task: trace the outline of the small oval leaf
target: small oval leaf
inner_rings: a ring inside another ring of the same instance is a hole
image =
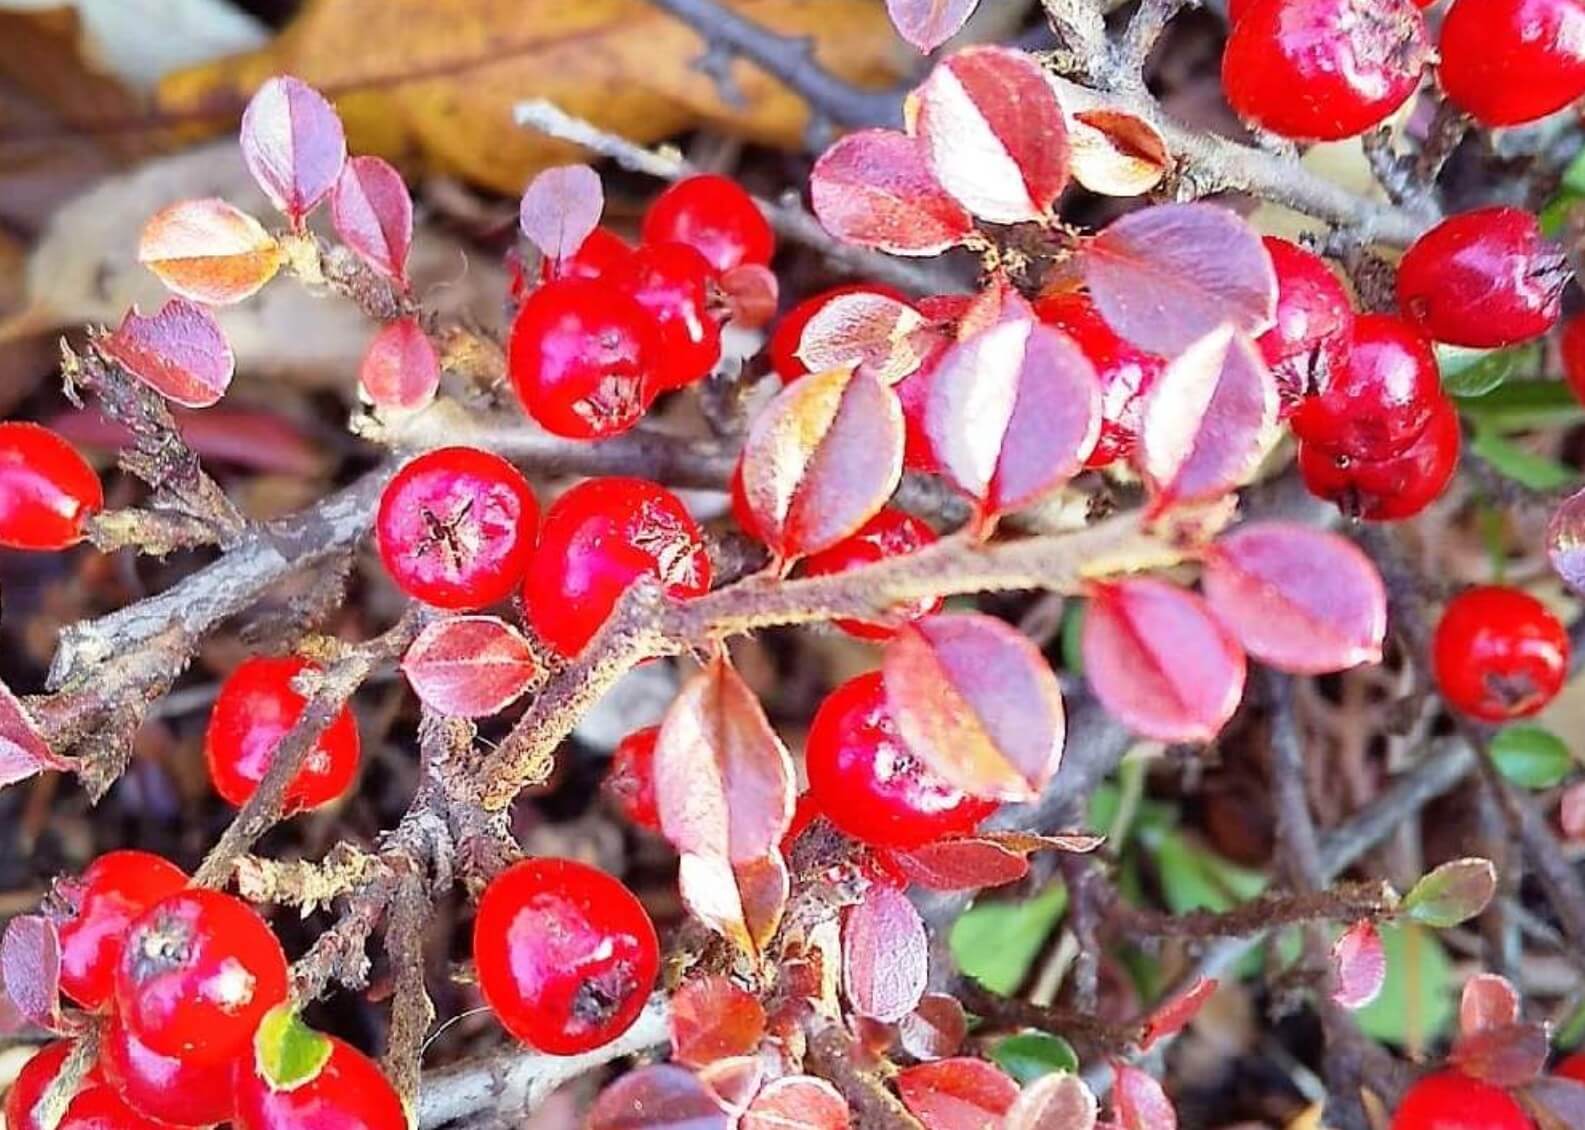
[[[185,298],[210,305],[236,304],[252,296],[274,276],[283,262],[283,250],[256,219],[224,201],[212,198],[180,202],[164,208],[148,220],[139,239],[138,260],[152,270],[171,291]]]
[[[297,227],[334,187],[346,161],[347,151],[343,125],[335,110],[319,92],[293,76],[278,76],[268,79],[253,96],[243,114],[240,132],[241,149],[248,168],[269,199]]]
[[[1536,790],[1553,788],[1564,780],[1575,766],[1572,754],[1562,739],[1550,731],[1536,725],[1520,724],[1506,727],[1491,737],[1489,751],[1494,763],[1505,778],[1522,788]]]
[[[587,1115],[585,1130],[729,1130],[731,1123],[727,1114],[693,1073],[685,1068],[670,1064],[660,1064],[640,1068],[622,1075],[602,1091]]]
[[[1067,121],[1073,178],[1086,189],[1097,194],[1119,197],[1137,197],[1156,187],[1172,167],[1172,159],[1165,140],[1152,124],[1124,110],[1094,109],[1075,114]]]
[[[1550,1049],[1546,1025],[1531,1023],[1516,1023],[1487,1029],[1456,1041],[1449,1054],[1449,1063],[1464,1074],[1498,1087],[1510,1088],[1524,1085],[1537,1079],[1545,1069]]]
[[[1476,973],[1466,982],[1462,991],[1459,1015],[1460,1036],[1467,1037],[1489,1029],[1506,1027],[1519,1022],[1520,1004],[1517,990],[1507,978],[1491,973]]]
[[[416,410],[430,403],[438,390],[441,376],[439,358],[432,342],[415,317],[407,316],[389,322],[380,329],[370,343],[361,361],[359,372],[360,386],[371,402],[382,409]]]
[[[1144,1021],[1138,1043],[1140,1052],[1148,1051],[1159,1041],[1177,1034],[1193,1020],[1218,988],[1219,982],[1213,978],[1197,977],[1192,983],[1156,1007]]]
[[[1146,1072],[1118,1060],[1113,1060],[1114,1082],[1113,1097],[1117,1115],[1122,1130],[1176,1130],[1178,1124],[1175,1108],[1158,1082]]]
[[[932,993],[924,996],[915,1009],[897,1023],[899,1043],[908,1054],[922,1061],[932,1061],[952,1056],[961,1046],[967,1034],[968,1020],[963,1006],[955,997],[941,993]]]
[[[1377,998],[1385,982],[1387,967],[1386,953],[1380,933],[1374,923],[1368,919],[1357,922],[1342,933],[1331,949],[1332,999],[1343,1008],[1355,1010],[1365,1007]]]
[[[1162,741],[1203,742],[1213,739],[1232,715],[1242,696],[1246,673],[1245,654],[1200,598],[1170,583],[1150,578],[1139,578],[1095,586],[1083,619],[1081,642],[1085,674],[1104,708],[1135,733]]]
[[[753,1101],[741,1119],[740,1130],[847,1130],[851,1123],[849,1104],[831,1084],[822,1079],[806,1075],[794,1075],[777,1079],[766,1086]]]
[[[871,884],[858,904],[849,910],[842,931],[843,973],[844,989],[855,1010],[862,1015],[885,1022],[899,1021],[921,1002],[928,977],[929,940],[918,912],[899,889],[883,883]]]
[[[408,649],[402,661],[403,671],[421,701],[438,712],[456,717],[475,718],[496,714],[531,688],[540,674],[528,641],[514,628],[498,618],[487,616],[460,616],[439,620],[427,626]]]
[[[963,791],[989,799],[1019,801],[1034,799],[1051,779],[1060,762],[1065,734],[1065,718],[1060,685],[1040,652],[1029,639],[1005,623],[985,614],[937,615],[903,626],[883,650],[883,668],[888,704],[905,743],[934,771]]]
[[[1482,858],[1464,858],[1443,864],[1419,880],[1402,901],[1402,911],[1415,920],[1433,927],[1444,928],[1455,926],[1481,913],[1490,902],[1496,891],[1497,881],[1496,868],[1490,860]]]
[[[19,915],[9,922],[0,941],[0,979],[7,997],[21,1016],[34,1025],[53,1030],[59,1026],[60,942],[54,922],[42,915]]]
[[[214,404],[226,393],[235,370],[235,357],[218,323],[206,309],[181,297],[169,299],[154,316],[145,317],[133,306],[115,332],[99,341],[101,350],[144,383],[174,403],[191,408],[203,408]]]
[[[936,180],[916,139],[897,131],[873,129],[850,134],[836,142],[816,162],[809,181],[812,210],[828,232],[842,240],[899,255],[934,256],[961,242],[973,229],[972,217]]]
[[[1019,1096],[1016,1082],[993,1065],[981,1059],[958,1057],[907,1068],[897,1075],[898,1092],[907,1108],[929,1130],[996,1130],[1003,1125],[1003,1119]]]
[[[977,7],[981,0],[887,0],[887,9],[894,25],[904,39],[923,53],[932,52],[960,30]]]
[[[521,231],[539,250],[544,257],[553,262],[565,261],[575,255],[599,223],[604,207],[603,185],[598,174],[586,164],[551,167],[542,171],[530,182],[520,201],[519,218]]]
[[[407,265],[413,236],[413,203],[402,176],[386,160],[373,156],[358,156],[347,161],[335,185],[330,201],[333,226],[340,237],[362,260],[378,273],[405,286]]]
[[[790,875],[778,850],[761,859],[732,864],[720,856],[686,853],[681,856],[679,868],[679,888],[684,903],[699,920],[749,955],[757,955],[778,929],[790,890]]]
[[[758,998],[721,975],[710,974],[689,979],[676,989],[671,998],[670,1022],[674,1060],[697,1068],[727,1057],[751,1055],[765,1035],[766,1013]]]
[[[1585,490],[1581,490],[1563,501],[1552,514],[1547,531],[1547,546],[1549,559],[1555,572],[1574,592],[1585,595]]]
[[[964,891],[1003,885],[1019,880],[1028,873],[1029,865],[1026,857],[989,839],[965,838],[943,840],[906,851],[892,851],[887,858],[911,881],[932,890],[945,891]]]
[[[1085,244],[1082,260],[1083,275],[1106,321],[1122,336],[1144,350],[1173,357],[1226,323],[1252,337],[1268,328],[1276,316],[1277,284],[1274,266],[1260,237],[1247,222],[1226,208],[1205,203],[1162,204],[1125,214]]]
[[[847,366],[865,366],[887,384],[894,384],[918,369],[926,357],[939,348],[940,336],[931,330],[924,316],[910,304],[879,292],[859,291],[839,295],[824,303],[807,322],[800,337],[797,356],[811,372]]]
[[[334,1049],[330,1038],[305,1025],[292,1004],[280,1004],[268,1011],[257,1026],[253,1042],[254,1060],[260,1073],[272,1088],[289,1090],[316,1079],[330,1059]]]
[[[1074,1074],[1054,1073],[1043,1076],[1023,1091],[1008,1112],[1004,1130],[1093,1130],[1098,1120],[1098,1101],[1083,1079]]]

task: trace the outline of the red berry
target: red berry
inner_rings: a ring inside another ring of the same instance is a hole
[[[652,726],[635,731],[623,738],[616,747],[611,765],[603,783],[603,789],[630,822],[635,826],[659,832],[660,824],[653,772],[654,754],[660,727]]]
[[[1404,520],[1421,512],[1443,493],[1456,470],[1461,444],[1461,435],[1457,412],[1444,399],[1437,407],[1431,421],[1418,439],[1402,454],[1380,461],[1359,461],[1310,444],[1300,443],[1298,465],[1306,487],[1316,496],[1334,502],[1345,515],[1373,521]]]
[[[586,865],[568,860],[537,858],[520,862],[493,879],[480,900],[474,928],[473,949],[480,989],[487,1002],[511,1034],[542,1052],[559,1055],[577,1054],[602,1046],[627,1031],[642,1010],[660,969],[658,943],[653,925],[637,898],[615,878]]]
[[[115,972],[130,923],[152,904],[186,887],[188,876],[179,868],[159,856],[136,850],[112,851],[93,861],[77,879],[57,882],[56,895],[68,910],[57,923],[60,946],[60,990],[85,1008],[97,1009],[112,996]]]
[[[772,368],[785,384],[809,373],[808,369],[797,355],[804,329],[816,314],[833,299],[847,294],[877,294],[903,301],[904,295],[894,288],[879,283],[854,283],[831,288],[805,299],[794,306],[780,319],[767,344],[766,351]]]
[[[1443,21],[1439,45],[1438,78],[1450,101],[1488,126],[1507,126],[1530,122],[1554,112],[1585,95],[1585,4],[1578,0],[1454,0]]]
[[[158,1054],[135,1038],[118,1016],[112,1014],[103,1030],[100,1047],[100,1065],[109,1084],[129,1107],[151,1118],[179,1126],[211,1126],[228,1120],[233,1116],[232,1064],[228,1061],[205,1065],[189,1062],[186,1058]]]
[[[56,1130],[170,1130],[170,1124],[146,1116],[128,1106],[104,1080],[99,1066],[95,1065],[88,1073],[69,1102]],[[4,1130],[42,1130],[43,1122],[33,1113],[59,1073],[74,1045],[64,1040],[49,1044],[34,1055],[23,1067],[4,1099]]]
[[[893,507],[885,507],[853,535],[806,559],[802,567],[807,576],[819,576],[842,572],[849,569],[912,553],[938,540],[934,530],[919,518]],[[848,634],[860,639],[883,640],[892,637],[901,623],[918,619],[938,611],[944,602],[939,598],[920,600],[894,610],[891,624],[856,620],[836,620],[836,625]]]
[[[537,501],[522,473],[498,455],[469,447],[450,447],[428,452],[407,463],[384,489],[376,522],[378,548],[387,572],[406,595],[447,610],[474,610],[498,603],[510,595],[521,578],[532,553],[539,517]]]
[[[1572,316],[1565,324],[1560,341],[1561,359],[1565,377],[1576,398],[1585,405],[1585,314]]]
[[[0,422],[0,547],[39,551],[60,550],[81,541],[87,520],[104,509],[104,496],[98,477],[76,450],[56,433],[37,424],[22,422]]]
[[[1481,586],[1465,590],[1448,603],[1438,624],[1434,640],[1433,664],[1437,683],[1444,697],[1454,708],[1484,721],[1500,722],[1537,713],[1555,697],[1568,675],[1570,644],[1563,625],[1539,600],[1519,590],[1501,586]]]
[[[520,400],[533,418],[548,431],[567,438],[590,439],[612,435],[632,427],[643,415],[658,391],[653,375],[662,353],[659,328],[653,315],[634,299],[602,281],[570,277],[545,284],[531,294],[516,314],[509,340],[509,373]]]
[[[1229,0],[1227,8],[1229,25],[1236,24],[1248,10],[1254,7],[1258,0]],[[1430,8],[1437,0],[1415,0],[1416,5],[1423,9]]]
[[[1404,320],[1388,315],[1366,314],[1357,318],[1345,365],[1329,374],[1324,386],[1302,402],[1292,420],[1293,432],[1307,444],[1358,460],[1380,461],[1403,453],[1422,434],[1443,397],[1436,358],[1429,341]]]
[[[771,227],[751,197],[731,179],[716,175],[699,175],[679,181],[658,196],[646,212],[642,224],[642,239],[646,244],[673,241],[687,244],[701,253],[718,271],[724,272],[745,263],[768,265],[776,247]]]
[[[274,759],[276,749],[303,714],[309,700],[293,687],[293,681],[306,672],[319,672],[315,664],[296,656],[248,658],[223,683],[211,714],[205,738],[205,754],[210,777],[217,793],[230,804],[241,807],[257,790]],[[353,783],[360,762],[360,741],[356,722],[349,709],[342,707],[286,788],[284,811],[291,813],[319,807],[343,795]]]
[[[1573,1054],[1562,1061],[1554,1071],[1555,1075],[1585,1083],[1585,1052]]]
[[[562,278],[598,279],[625,263],[633,255],[633,248],[623,239],[604,227],[597,227],[590,233],[572,256],[559,261],[546,257],[540,260],[540,281],[547,282]]]
[[[548,510],[537,549],[528,570],[523,592],[529,620],[542,640],[563,656],[575,656],[600,628],[625,590],[641,577],[656,577],[673,599],[700,595],[709,589],[712,568],[698,527],[676,495],[647,480],[614,477],[588,480],[563,493]]]
[[[651,376],[658,390],[679,389],[707,376],[721,357],[721,325],[711,306],[716,273],[704,256],[684,243],[644,244],[621,264],[606,271],[604,281],[636,300],[655,319],[659,345]]]
[[[1406,1093],[1393,1117],[1391,1130],[1534,1130],[1534,1125],[1515,1100],[1503,1089],[1455,1071],[1444,1071],[1421,1079]]]
[[[1562,248],[1542,235],[1535,216],[1519,208],[1491,207],[1452,216],[1417,239],[1400,262],[1397,284],[1398,303],[1404,316],[1437,341],[1475,348],[1497,348],[1543,336],[1559,319],[1562,293],[1571,275]]]
[[[1424,19],[1410,0],[1256,0],[1234,25],[1223,60],[1222,73],[1227,100],[1243,118],[1273,133],[1295,139],[1330,140],[1357,135],[1384,121],[1414,93],[1429,52]]]
[[[1037,302],[1034,309],[1041,320],[1069,335],[1095,368],[1102,385],[1102,427],[1099,439],[1085,465],[1097,469],[1131,457],[1137,444],[1145,397],[1167,364],[1166,359],[1133,346],[1114,332],[1088,295],[1077,293],[1052,295]]]
[[[154,904],[132,924],[116,975],[116,1005],[131,1034],[155,1053],[179,1057],[191,1065],[213,1064],[234,1058],[245,1049],[262,1015],[286,997],[288,970],[281,946],[262,918],[242,900],[210,889],[188,889]]]
[[[409,1123],[401,1100],[392,1085],[375,1062],[338,1037],[321,1036],[328,1046],[328,1056],[311,1078],[277,1089],[262,1075],[254,1056],[245,1055],[234,1064],[235,1109],[234,1130],[407,1130]]]
[[[1346,363],[1355,317],[1346,288],[1321,257],[1287,240],[1265,236],[1264,243],[1272,259],[1278,282],[1278,300],[1275,324],[1256,341],[1276,377],[1285,413],[1293,411],[1304,396],[1326,385],[1329,373]]]
[[[995,803],[969,796],[948,784],[920,762],[904,744],[889,711],[882,674],[872,673],[848,680],[823,701],[812,723],[804,753],[809,785],[822,814],[847,835],[874,846],[907,848],[970,832],[997,807]]]

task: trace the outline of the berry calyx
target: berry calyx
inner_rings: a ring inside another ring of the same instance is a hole
[[[207,1065],[155,1052],[132,1035],[118,1016],[112,1014],[101,1034],[100,1065],[107,1082],[129,1107],[148,1117],[177,1126],[211,1126],[229,1120],[233,1114],[232,1065],[227,1061]]]
[[[1048,296],[1035,303],[1035,312],[1042,321],[1069,335],[1094,367],[1102,386],[1102,425],[1099,438],[1086,463],[1089,468],[1100,468],[1131,457],[1137,445],[1145,397],[1168,363],[1164,357],[1136,348],[1111,329],[1088,294],[1072,293]]]
[[[830,547],[805,559],[802,569],[807,576],[827,575],[914,552],[938,540],[935,531],[919,518],[893,507],[885,507],[854,534]],[[891,623],[844,619],[835,620],[835,624],[846,633],[859,639],[884,640],[894,635],[900,624],[927,616],[939,610],[944,602],[939,598],[922,600],[894,609]]]
[[[1373,521],[1397,521],[1415,516],[1443,494],[1456,471],[1462,440],[1457,412],[1443,399],[1434,410],[1432,419],[1418,439],[1400,454],[1380,461],[1357,460],[1305,442],[1299,445],[1298,464],[1304,483],[1312,494],[1334,503],[1345,516]]]
[[[810,371],[797,354],[804,330],[813,317],[833,299],[850,294],[876,294],[902,301],[906,296],[894,288],[879,283],[855,283],[830,288],[804,299],[789,310],[778,322],[767,343],[766,352],[772,368],[785,384],[806,375]]]
[[[492,881],[481,898],[474,927],[473,950],[481,993],[501,1022],[515,1037],[543,1052],[562,1056],[596,1049],[621,1035],[638,1018],[660,970],[658,942],[652,923],[636,897],[616,879],[589,866],[569,860],[529,859],[512,866]]]
[[[1292,419],[1293,431],[1303,442],[1355,460],[1379,461],[1404,453],[1423,432],[1443,397],[1436,358],[1429,341],[1413,326],[1391,315],[1368,314],[1357,317],[1345,364],[1329,374],[1324,386],[1301,403]]]
[[[1269,236],[1263,239],[1277,275],[1278,297],[1275,323],[1255,341],[1276,379],[1284,415],[1291,414],[1305,396],[1325,386],[1330,373],[1346,363],[1355,317],[1346,288],[1321,257],[1289,241]]]
[[[641,233],[643,242],[651,244],[673,241],[687,244],[702,254],[719,273],[746,263],[768,265],[775,251],[775,237],[767,221],[747,192],[731,179],[709,173],[680,180],[661,193],[650,206],[643,219]]]
[[[1391,1130],[1534,1130],[1534,1125],[1516,1101],[1503,1089],[1455,1071],[1444,1071],[1422,1078],[1407,1091],[1393,1117]]]
[[[405,464],[384,490],[376,520],[376,541],[386,571],[405,594],[437,607],[457,611],[480,609],[507,599],[520,581],[532,553],[539,517],[538,504],[523,474],[499,455],[469,447],[448,447],[426,453]]]
[[[310,700],[294,688],[294,681],[306,672],[319,672],[318,666],[298,656],[252,657],[241,663],[223,683],[211,714],[205,738],[205,759],[215,791],[230,804],[240,807],[252,797],[273,762],[278,746],[300,719]],[[343,707],[323,733],[285,789],[283,812],[292,813],[318,807],[342,796],[352,785],[360,762],[360,740],[356,722],[349,708]]]
[[[1283,137],[1307,140],[1334,140],[1357,135],[1381,123],[1413,95],[1430,52],[1424,19],[1410,0],[1255,0],[1235,23],[1223,58],[1222,73],[1226,98],[1243,119]]]
[[[660,823],[654,778],[654,754],[660,727],[650,726],[630,733],[619,742],[613,754],[613,759],[602,786],[604,792],[633,825],[652,831],[660,831]]]
[[[130,924],[152,904],[185,888],[189,877],[178,867],[157,855],[135,850],[112,851],[94,860],[76,879],[57,882],[55,896],[66,911],[57,921],[60,950],[60,990],[85,1008],[98,1009],[113,993],[115,972]]]
[[[546,431],[568,438],[593,440],[630,429],[644,414],[658,390],[652,375],[662,354],[659,330],[653,315],[631,297],[600,280],[564,278],[543,285],[528,296],[513,321],[508,348],[509,376],[525,409]]]
[[[560,260],[544,257],[540,264],[540,280],[544,282],[567,278],[598,279],[624,264],[635,251],[627,242],[605,227],[596,227],[571,256]]]
[[[1438,80],[1449,100],[1487,126],[1510,126],[1530,122],[1549,115],[1585,95],[1585,4],[1578,0],[1454,0],[1443,21],[1438,48]]]
[[[1539,600],[1521,590],[1495,585],[1467,589],[1449,602],[1437,626],[1433,646],[1433,668],[1440,691],[1451,706],[1482,721],[1501,722],[1538,713],[1557,695],[1567,677],[1571,645],[1563,625]]]
[[[1535,216],[1521,209],[1494,206],[1451,216],[1417,239],[1400,262],[1397,284],[1398,303],[1403,315],[1436,341],[1476,348],[1496,348],[1530,340],[1548,332],[1559,319],[1562,293],[1571,275],[1562,247],[1543,237]]]
[[[105,507],[102,487],[96,473],[70,444],[56,433],[35,423],[0,421],[0,547],[36,551],[61,550],[82,540],[87,521]]]
[[[721,328],[718,313],[712,309],[712,292],[717,274],[708,261],[697,251],[684,243],[673,242],[642,245],[622,263],[604,272],[604,280],[632,298],[652,316],[657,327],[658,347],[651,375],[658,390],[680,389],[707,376],[721,357]]]
[[[343,1040],[308,1029],[284,1004],[271,1011],[260,1024],[251,1055],[240,1056],[233,1070],[235,1101],[234,1130],[405,1130],[410,1125],[399,1095],[375,1062]]]
[[[562,656],[575,656],[602,625],[625,590],[641,577],[655,578],[671,598],[699,596],[709,589],[712,568],[698,526],[680,500],[673,493],[647,480],[611,477],[587,480],[562,494],[546,513],[539,544],[530,563],[522,593],[529,619],[540,638]]]
[[[247,1046],[263,1014],[286,997],[288,972],[283,949],[263,919],[242,900],[211,890],[190,888],[154,904],[131,925],[116,976],[115,1004],[130,1033],[155,1053],[181,1058],[191,1064],[214,1064],[234,1058]]]
[[[814,717],[806,744],[805,759],[810,791],[821,813],[841,831],[862,842],[878,847],[910,848],[971,831],[996,808],[996,803],[966,795],[929,770],[905,745],[887,706],[883,677],[877,672],[851,679],[829,694]]]

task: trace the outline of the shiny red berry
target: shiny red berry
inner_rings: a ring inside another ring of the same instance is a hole
[[[699,175],[676,182],[653,201],[643,219],[641,233],[644,243],[681,242],[698,250],[718,271],[725,272],[744,263],[769,265],[776,245],[772,229],[751,197],[734,181],[719,175]]]
[[[320,1034],[324,1058],[310,1077],[276,1087],[264,1076],[254,1055],[243,1055],[234,1066],[235,1109],[233,1130],[407,1130],[409,1123],[404,1106],[391,1083],[373,1060],[339,1038]]]
[[[1503,1089],[1455,1071],[1444,1071],[1421,1079],[1406,1092],[1393,1118],[1390,1130],[1534,1130],[1534,1125],[1516,1101]]]
[[[1345,364],[1329,374],[1321,388],[1302,402],[1291,420],[1294,433],[1305,443],[1357,460],[1381,461],[1404,452],[1423,432],[1443,397],[1435,353],[1428,339],[1402,319],[1388,315],[1367,314],[1357,317]]]
[[[255,793],[273,761],[277,747],[302,716],[309,700],[292,685],[299,676],[320,670],[315,664],[296,656],[248,658],[224,681],[211,713],[205,739],[205,755],[210,777],[217,793],[230,804],[240,807]],[[356,721],[349,709],[342,707],[288,784],[284,798],[284,812],[291,813],[319,807],[343,795],[352,786],[360,761],[360,741]]]
[[[1541,337],[1555,325],[1560,315],[1561,295],[1571,275],[1562,247],[1544,237],[1533,214],[1517,208],[1491,207],[1454,215],[1428,231],[1411,246],[1399,264],[1397,291],[1399,307],[1404,316],[1436,341],[1474,348],[1497,348]]]
[[[103,1079],[97,1064],[88,1074],[68,1104],[56,1130],[169,1130],[169,1125],[141,1114],[128,1106]],[[43,1122],[35,1113],[39,1103],[59,1073],[73,1046],[70,1041],[58,1041],[43,1048],[27,1061],[6,1095],[4,1107],[4,1130],[42,1130]]]
[[[1560,352],[1564,375],[1577,400],[1585,405],[1585,314],[1573,316],[1567,320],[1560,338]]]
[[[1246,12],[1255,7],[1258,0],[1229,0],[1227,7],[1229,25],[1236,24]],[[1413,0],[1420,9],[1430,8],[1437,0]]]
[[[178,867],[157,855],[135,850],[112,851],[94,860],[77,879],[58,881],[54,893],[66,912],[57,922],[60,947],[60,988],[69,997],[86,1008],[97,1009],[110,998],[125,938],[132,921],[152,904],[185,888],[189,877]]]
[[[608,1043],[628,1029],[642,1010],[656,980],[659,967],[658,941],[651,920],[635,896],[618,880],[589,866],[569,860],[535,858],[518,863],[494,878],[480,900],[474,928],[473,949],[481,993],[509,1033],[540,1051],[558,1055],[580,1054]]]
[[[540,281],[545,282],[563,278],[598,279],[625,263],[633,254],[633,248],[623,239],[605,227],[597,227],[590,233],[572,256],[559,261],[546,257],[540,262]]]
[[[211,1126],[229,1120],[233,1113],[232,1064],[228,1061],[205,1065],[191,1062],[183,1057],[163,1055],[153,1051],[131,1034],[118,1016],[112,1014],[101,1034],[100,1065],[107,1082],[129,1107],[148,1117],[179,1126]]]
[[[660,727],[651,726],[630,733],[619,742],[613,754],[612,762],[603,783],[603,790],[633,825],[653,831],[660,831],[660,820],[654,782],[654,754]]]
[[[812,722],[804,754],[810,790],[822,814],[837,828],[856,839],[875,846],[907,848],[970,832],[996,808],[996,803],[968,796],[947,783],[921,763],[904,744],[889,711],[881,673],[872,673],[844,682],[823,701]]]
[[[547,283],[530,294],[517,313],[510,333],[508,367],[514,387],[527,412],[547,431],[566,438],[589,439],[605,437],[631,428],[644,414],[659,389],[653,375],[663,352],[656,318],[635,300],[602,280],[568,278]]]
[[[506,600],[520,581],[532,553],[539,517],[538,504],[525,478],[509,462],[492,453],[468,447],[448,447],[429,452],[408,462],[384,489],[376,521],[377,545],[387,572],[404,594],[447,610],[475,610]]]
[[[1567,632],[1555,616],[1536,598],[1519,590],[1502,586],[1481,586],[1465,590],[1448,603],[1437,626],[1434,639],[1433,664],[1438,687],[1451,706],[1482,721],[1500,722],[1536,714],[1554,698],[1567,678],[1570,650]]]
[[[261,917],[242,900],[208,889],[188,889],[154,904],[132,924],[116,975],[116,1005],[131,1034],[158,1054],[178,1057],[190,1064],[213,1064],[234,1058],[245,1049],[264,1013],[287,996],[287,962],[279,942]]]
[[[827,575],[914,552],[938,540],[935,531],[920,519],[897,508],[885,507],[854,534],[830,547],[805,559],[802,569],[807,576]],[[895,610],[890,624],[846,619],[835,621],[836,625],[848,634],[860,639],[883,640],[892,637],[901,623],[921,618],[939,610],[944,602],[939,598],[921,600]]]
[[[1456,470],[1462,439],[1457,412],[1443,399],[1422,435],[1403,453],[1381,461],[1356,460],[1310,444],[1300,443],[1298,465],[1305,485],[1314,495],[1332,502],[1347,516],[1373,521],[1395,521],[1414,517],[1444,493]]]
[[[767,343],[766,351],[772,368],[785,383],[806,375],[809,371],[797,354],[804,329],[816,314],[832,299],[850,294],[877,294],[900,300],[904,299],[903,293],[882,283],[853,283],[830,288],[807,298],[791,308],[778,322]]]
[[[1277,381],[1285,415],[1292,412],[1304,396],[1324,386],[1330,373],[1346,363],[1355,317],[1346,288],[1321,257],[1287,240],[1265,236],[1264,243],[1272,260],[1279,285],[1275,324],[1256,340]]]
[[[622,263],[604,272],[604,281],[636,300],[653,318],[658,329],[658,347],[651,374],[658,390],[683,388],[707,376],[721,357],[721,328],[718,313],[712,310],[716,272],[702,254],[685,244],[672,242],[642,245]]]
[[[83,539],[86,522],[104,508],[103,490],[97,475],[76,450],[56,433],[37,424],[22,422],[0,422],[0,547],[39,551],[60,550]]]
[[[1574,1080],[1581,1083],[1585,1083],[1585,1052],[1580,1052],[1565,1058],[1555,1069],[1554,1074],[1561,1077]]]
[[[668,490],[646,480],[614,477],[587,480],[562,494],[546,513],[539,544],[528,569],[523,595],[530,622],[542,640],[564,657],[577,654],[602,625],[625,590],[641,577],[655,577],[673,599],[700,595],[708,590],[712,570],[699,528],[680,500]]]
[[[1226,98],[1242,118],[1277,135],[1304,140],[1333,140],[1357,135],[1381,123],[1414,94],[1429,53],[1425,21],[1411,0],[1256,0],[1238,19],[1229,38],[1221,67]]]
[[[1137,445],[1142,411],[1146,395],[1166,366],[1166,359],[1133,346],[1115,333],[1087,294],[1070,293],[1049,296],[1037,302],[1034,309],[1041,320],[1069,335],[1095,368],[1102,385],[1102,426],[1098,442],[1085,464],[1093,469],[1131,457]]]
[[[1449,100],[1487,126],[1508,126],[1531,122],[1559,110],[1585,94],[1585,4],[1578,0],[1454,0],[1443,20],[1439,44],[1438,79]]]

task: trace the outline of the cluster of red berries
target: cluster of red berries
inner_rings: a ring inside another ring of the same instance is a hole
[[[188,887],[188,875],[164,859],[139,851],[116,851],[99,858],[77,879],[58,883],[51,905],[60,938],[60,991],[87,1011],[99,1028],[99,1054],[66,1108],[62,1130],[155,1130],[231,1123],[240,1130],[301,1130],[304,1126],[334,1124],[366,1130],[399,1130],[408,1123],[399,1098],[373,1062],[341,1041],[315,1035],[326,1051],[317,1073],[285,1084],[266,1070],[261,1021],[287,1001],[288,972],[285,954],[266,922],[247,904],[225,893]],[[5,1099],[6,1130],[37,1130],[37,1105],[69,1057],[74,1041],[62,1040],[45,1048],[28,1063]]]
[[[1441,694],[1452,707],[1485,722],[1503,722],[1537,713],[1557,695],[1568,676],[1571,652],[1570,638],[1561,622],[1537,598],[1514,588],[1490,585],[1465,590],[1448,603],[1437,626],[1433,643],[1433,669]]]
[[[721,329],[730,308],[720,283],[723,275],[745,265],[766,266],[774,253],[774,233],[752,199],[730,179],[711,175],[683,179],[656,198],[643,219],[641,244],[635,249],[606,229],[596,229],[572,257],[543,265],[541,283],[523,300],[510,331],[509,376],[526,410],[544,429],[561,436],[586,439],[606,437],[633,427],[660,393],[685,387],[707,376],[721,356]]]

